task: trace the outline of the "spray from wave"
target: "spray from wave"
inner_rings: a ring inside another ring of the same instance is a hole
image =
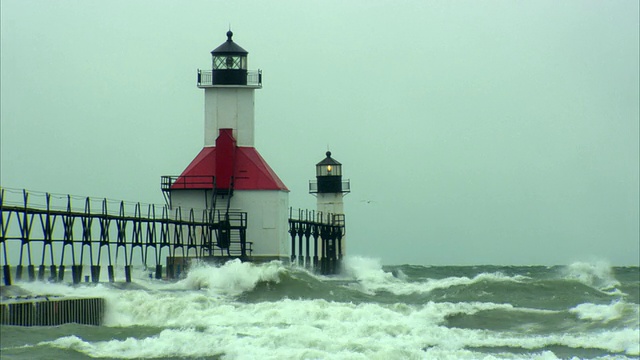
[[[254,289],[259,282],[269,282],[278,283],[282,274],[289,270],[279,261],[274,261],[259,265],[246,262],[241,262],[238,258],[226,263],[222,266],[213,266],[202,263],[197,263],[191,266],[186,279],[182,280],[175,284],[175,289],[192,290],[199,290],[206,289],[211,295],[225,295],[236,296],[244,292]]]
[[[385,272],[381,264],[380,260],[354,256],[352,257],[347,257],[344,262],[345,275],[357,280],[363,291],[372,294],[382,291],[390,292],[396,295],[427,294],[438,289],[447,289],[456,286],[464,286],[482,282],[507,282],[520,283],[530,278],[520,275],[508,276],[500,272],[484,273],[477,274],[473,277],[461,276],[452,276],[441,279],[427,279],[421,282],[407,282],[407,276],[400,270]]]
[[[603,261],[599,261],[594,263],[580,262],[573,263],[562,270],[564,278],[570,280],[575,280],[593,288],[598,289],[603,291],[608,290],[613,290],[615,287],[620,285],[619,281],[616,279],[611,265]]]

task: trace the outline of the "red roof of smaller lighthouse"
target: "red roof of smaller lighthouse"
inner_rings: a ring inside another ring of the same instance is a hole
[[[216,178],[216,187],[221,188],[229,188],[228,174],[234,174],[234,190],[279,190],[288,191],[288,189],[254,147],[236,147],[231,132],[224,132],[228,129],[221,129],[220,135],[216,141],[216,147],[204,147],[182,173],[175,183],[174,187],[182,189],[213,189],[213,182],[203,180]],[[230,150],[229,146],[233,146],[235,151]],[[235,162],[230,156],[235,155]],[[195,181],[189,181],[190,178],[199,180]],[[233,144],[228,141],[230,136]]]

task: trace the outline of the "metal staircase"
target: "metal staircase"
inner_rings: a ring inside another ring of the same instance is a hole
[[[211,189],[211,196],[207,200],[207,216],[209,224],[210,234],[201,236],[202,244],[199,255],[203,257],[207,256],[239,258],[244,259],[250,257],[252,253],[252,243],[246,241],[247,218],[247,212],[231,211],[231,201],[234,191],[234,177],[230,177],[229,188],[220,188],[217,184],[217,177],[195,177],[163,176],[161,186],[169,206],[171,202],[171,191],[186,189]]]
[[[219,189],[214,185],[212,197],[212,205],[214,213],[219,199],[226,200],[226,206],[223,210],[217,211],[217,219],[213,219],[216,239],[216,245],[221,251],[221,255],[231,257],[235,257],[243,259],[250,257],[252,252],[252,243],[246,241],[247,216],[246,212],[234,212],[230,211],[231,199],[233,195],[234,185],[234,178],[231,176],[229,189]]]

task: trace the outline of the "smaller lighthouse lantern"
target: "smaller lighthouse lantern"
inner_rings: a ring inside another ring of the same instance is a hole
[[[331,151],[326,151],[326,158],[317,164],[316,165],[317,193],[341,193],[345,190],[342,186],[342,164],[331,157]]]
[[[350,180],[342,180],[342,164],[333,158],[331,152],[327,150],[326,158],[316,164],[316,179],[309,182],[309,192],[317,197],[317,210],[323,213],[339,214],[343,214],[343,196],[350,192]]]

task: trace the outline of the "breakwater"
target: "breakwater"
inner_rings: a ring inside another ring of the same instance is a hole
[[[0,325],[29,326],[54,326],[69,323],[74,323],[90,325],[101,325],[103,319],[105,308],[105,300],[101,298],[68,298],[52,296],[18,296],[14,297],[3,298],[0,304]]]

